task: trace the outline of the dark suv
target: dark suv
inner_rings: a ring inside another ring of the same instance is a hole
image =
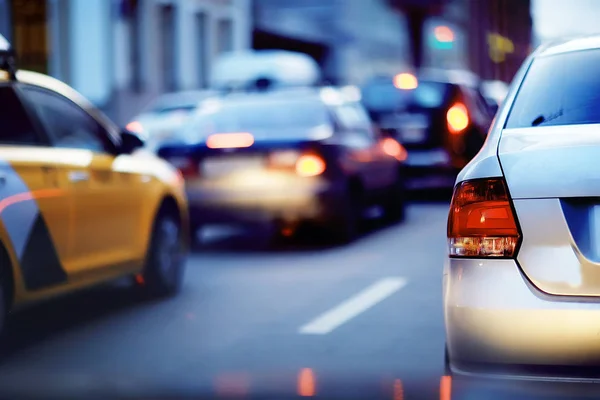
[[[375,77],[362,87],[363,103],[374,121],[382,131],[394,137],[408,150],[407,171],[409,178],[407,185],[412,188],[452,187],[457,173],[461,169],[475,156],[482,146],[495,112],[489,106],[480,92],[480,81],[475,75],[464,71],[422,70],[418,75],[400,74],[393,78]]]
[[[275,232],[291,232],[303,222],[310,222],[332,229],[343,240],[351,240],[365,211],[375,205],[383,206],[386,215],[392,220],[400,220],[404,215],[404,187],[402,165],[407,153],[394,139],[377,137],[367,113],[360,103],[358,89],[351,91],[328,87],[324,88],[291,88],[248,93],[234,93],[206,101],[179,134],[179,143],[165,144],[157,153],[180,169],[186,181],[193,231],[207,223],[267,223],[278,228]]]

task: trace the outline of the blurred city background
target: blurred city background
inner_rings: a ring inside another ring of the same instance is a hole
[[[185,181],[191,218],[192,247],[182,295],[164,302],[145,302],[121,287],[110,287],[43,304],[13,317],[0,344],[0,383],[28,389],[32,381],[52,387],[72,384],[83,392],[111,383],[118,390],[158,388],[209,388],[217,393],[246,392],[262,387],[275,392],[283,388],[309,396],[327,385],[356,394],[356,385],[365,382],[364,393],[393,389],[393,398],[450,398],[443,386],[445,335],[442,308],[442,266],[447,253],[448,201],[458,173],[479,151],[513,76],[538,45],[564,36],[599,33],[600,0],[0,0],[0,32],[15,48],[19,67],[51,75],[78,90],[124,129],[122,134],[152,133],[145,144],[178,169]],[[287,239],[317,212],[305,204],[322,206],[326,229],[304,241],[274,240],[275,246],[263,246],[255,219],[264,219]],[[223,202],[224,219],[251,219],[248,232],[204,229]],[[424,187],[445,187],[443,198],[408,196],[407,178],[437,176]],[[323,328],[322,323],[349,304],[357,310]],[[269,78],[281,78],[292,87],[270,90]],[[351,305],[366,294],[377,299],[364,308]],[[488,96],[483,83],[500,85]],[[215,76],[221,72],[224,84],[216,89]],[[231,88],[244,79],[255,86]],[[356,162],[355,172],[338,160]]]
[[[247,49],[283,49],[306,53],[316,59],[328,81],[334,84],[359,84],[373,75],[390,75],[418,64],[436,67],[470,69],[483,79],[509,81],[520,64],[542,38],[534,33],[532,16],[536,3],[529,0],[273,0],[0,0],[0,33],[14,43],[22,67],[47,73],[70,84],[102,108],[119,123],[125,123],[160,93],[207,87],[212,63],[222,53]],[[412,55],[417,48],[417,59]]]

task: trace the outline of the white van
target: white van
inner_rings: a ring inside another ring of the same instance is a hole
[[[313,86],[319,84],[322,79],[322,74],[319,66],[315,60],[306,54],[282,50],[250,50],[246,51],[228,53],[221,56],[213,65],[210,81],[210,87],[217,90],[230,89],[245,89],[262,79],[268,79],[275,87],[288,86]]]

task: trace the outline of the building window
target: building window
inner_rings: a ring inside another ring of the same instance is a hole
[[[46,0],[11,0],[11,12],[13,24],[13,45],[17,53],[20,68],[31,70],[43,73],[48,73],[48,38],[47,15],[47,5]]]
[[[207,31],[208,25],[208,20],[206,12],[199,12],[196,16],[196,36],[198,39],[198,44],[196,48],[197,61],[198,81],[200,87],[206,87],[208,84],[208,50],[208,45],[207,47],[208,39]]]
[[[227,19],[223,19],[218,21],[217,34],[217,39],[218,43],[217,48],[217,54],[219,55],[225,52],[233,51],[233,25],[232,21]]]
[[[119,4],[119,17],[124,19],[127,28],[128,46],[128,62],[131,74],[130,83],[132,91],[138,93],[142,91],[141,51],[142,42],[141,39],[141,14],[138,0],[122,0]]]
[[[160,6],[160,30],[162,58],[161,63],[164,87],[165,91],[172,91],[176,90],[175,50],[175,9],[172,5]]]

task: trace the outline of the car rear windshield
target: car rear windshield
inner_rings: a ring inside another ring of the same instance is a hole
[[[310,135],[311,130],[331,123],[331,118],[325,106],[320,102],[312,100],[303,100],[283,101],[279,99],[275,101],[261,101],[227,104],[222,106],[215,112],[200,111],[184,128],[184,136],[191,140],[204,138],[213,133],[244,132],[258,133],[272,137],[292,137]]]
[[[416,89],[412,90],[401,90],[396,88],[391,81],[368,84],[363,89],[363,104],[370,112],[390,112],[411,107],[423,108],[428,109],[442,106],[446,97],[448,88],[448,84],[439,82],[427,81],[420,81]]]
[[[519,90],[505,126],[507,128],[520,128],[536,126],[546,126],[600,123],[600,72],[597,67],[600,62],[600,50],[586,50],[541,57],[533,61]]]

